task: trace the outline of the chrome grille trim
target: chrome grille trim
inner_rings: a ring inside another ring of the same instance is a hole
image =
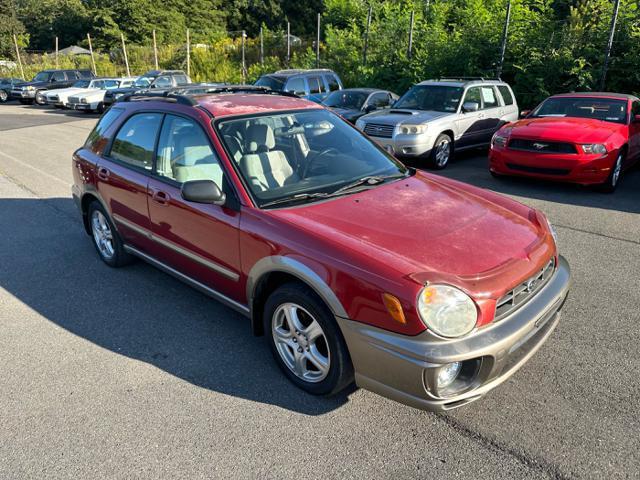
[[[364,129],[364,133],[371,136],[377,137],[388,138],[392,138],[395,125],[389,125],[373,123],[366,123]]]
[[[556,269],[556,263],[554,257],[541,270],[508,292],[496,302],[495,322],[502,319],[524,304],[534,296],[546,285],[553,275]]]

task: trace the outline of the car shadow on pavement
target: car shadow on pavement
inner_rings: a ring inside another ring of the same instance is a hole
[[[640,213],[640,203],[638,195],[640,188],[640,164],[636,166],[624,174],[617,191],[612,194],[601,193],[594,188],[565,183],[534,179],[523,177],[492,177],[489,171],[487,154],[486,150],[469,150],[456,155],[455,160],[450,163],[445,170],[436,171],[426,170],[433,173],[505,194],[547,201],[556,203],[633,213]],[[424,170],[424,162],[412,160],[403,162],[409,166]]]
[[[141,261],[120,269],[110,268],[100,261],[89,238],[86,234],[70,198],[5,198],[0,201],[0,287],[45,319],[98,346],[124,356],[147,363],[196,386],[229,395],[268,404],[308,415],[320,415],[336,409],[347,402],[352,389],[330,398],[314,397],[293,386],[278,369],[264,338],[252,336],[248,319]]]

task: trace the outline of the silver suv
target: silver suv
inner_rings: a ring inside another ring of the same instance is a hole
[[[424,81],[412,87],[388,110],[373,113],[363,116],[356,122],[356,126],[389,151],[398,157],[417,158],[426,158],[431,167],[438,169],[445,168],[455,151],[488,145],[493,134],[504,124],[518,119],[518,107],[512,90],[509,85],[499,80],[478,79],[445,79]]]

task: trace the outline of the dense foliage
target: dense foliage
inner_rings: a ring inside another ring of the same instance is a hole
[[[242,81],[240,30],[247,32],[245,79],[252,80],[262,72],[288,66],[315,67],[314,43],[317,12],[322,12],[321,65],[335,69],[347,84],[387,87],[401,94],[412,83],[428,78],[452,76],[495,76],[498,65],[507,0],[224,0],[0,0],[0,57],[13,59],[15,55],[11,34],[16,33],[23,49],[52,51],[55,36],[59,37],[61,47],[76,44],[86,46],[86,33],[92,34],[94,47],[101,51],[98,68],[100,75],[124,73],[120,34],[127,39],[131,69],[138,73],[154,65],[151,44],[152,31],[156,29],[161,67],[186,67],[185,32],[190,29],[193,48],[190,67],[195,80]],[[528,107],[550,93],[598,88],[613,8],[613,0],[512,0],[511,22],[502,77],[513,84],[521,104]],[[621,0],[620,14],[605,88],[626,92],[640,92],[640,8],[637,0]],[[26,56],[26,76],[53,61],[49,55]],[[291,33],[302,39],[292,47],[292,56],[287,63],[285,30],[287,21],[291,21]],[[363,56],[369,2],[373,13],[369,31],[366,65]],[[411,11],[414,15],[413,49],[407,52]],[[260,63],[258,32],[263,28],[264,64]],[[88,58],[59,60],[88,66]]]

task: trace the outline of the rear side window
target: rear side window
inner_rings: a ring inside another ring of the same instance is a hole
[[[340,86],[337,80],[334,75],[326,75],[325,78],[329,87],[329,91],[333,92],[334,91],[340,90]]]
[[[505,105],[513,105],[514,101],[513,96],[510,90],[507,86],[504,85],[500,85],[497,87],[504,101]]]
[[[323,87],[324,86],[322,81],[319,77],[315,76],[312,76],[307,78],[307,79],[309,86],[309,93],[312,94],[318,94],[322,92],[324,90]]]
[[[189,84],[189,81],[186,75],[177,75],[174,77],[177,85],[185,85]]]
[[[59,72],[54,72],[51,78],[52,81],[59,82],[64,81],[66,80],[65,73],[61,71],[57,71]]]
[[[304,79],[301,77],[296,77],[289,80],[288,81],[285,89],[287,92],[291,92],[297,95],[306,95]]]
[[[492,86],[484,86],[480,88],[483,102],[483,108],[486,109],[494,108],[499,106],[497,96],[495,90]]]
[[[116,136],[111,149],[110,156],[114,159],[145,170],[151,171],[153,164],[153,153],[158,132],[162,118],[162,114],[156,113],[143,113],[136,114],[129,118],[120,129]]]
[[[95,152],[99,151],[104,145],[104,135],[106,131],[123,112],[123,109],[114,108],[110,108],[100,119],[89,135],[85,143],[85,148],[90,149]]]
[[[91,71],[87,70],[81,70],[76,72],[76,76],[79,78],[92,78],[93,76]]]
[[[157,88],[165,88],[170,87],[172,86],[172,82],[170,77],[168,76],[161,76],[156,79],[156,80],[153,85]]]

